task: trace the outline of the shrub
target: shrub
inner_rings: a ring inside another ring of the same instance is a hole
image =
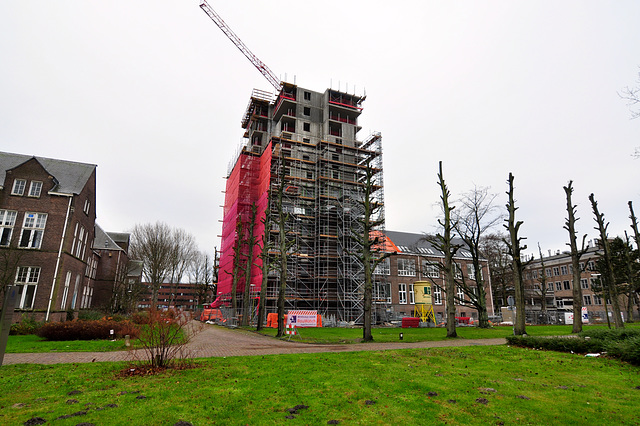
[[[141,311],[135,313],[131,315],[131,321],[139,325],[145,324],[149,324],[149,312],[147,311]]]
[[[507,342],[514,346],[557,351],[562,352],[571,352],[583,354],[593,352],[600,352],[604,350],[603,341],[599,339],[592,339],[588,340],[578,337],[557,337],[507,336]]]
[[[584,331],[578,335],[583,336],[588,336],[594,339],[599,339],[609,341],[622,341],[627,339],[636,337],[640,337],[640,329],[635,328],[629,329],[630,328],[617,329],[613,329],[599,328]]]
[[[141,361],[151,368],[160,369],[171,367],[174,363],[178,359],[183,361],[190,357],[186,347],[192,337],[198,330],[184,313],[172,308],[164,311],[153,309],[147,312],[148,324],[143,327],[139,337],[139,341],[147,358]]]
[[[617,340],[610,341],[605,344],[605,349],[608,356],[617,358],[635,365],[640,365],[640,335],[627,338],[623,340]]]
[[[29,316],[23,315],[20,322],[11,325],[10,332],[11,335],[25,335],[36,334],[38,330],[42,327],[43,323],[36,320]]]
[[[92,320],[99,320],[103,318],[104,314],[99,311],[91,310],[83,310],[79,312],[78,317],[79,320],[85,320],[83,321]]]
[[[37,335],[46,339],[55,341],[76,340],[85,340],[108,339],[112,337],[109,330],[114,330],[113,337],[120,338],[127,334],[132,338],[136,338],[139,334],[139,330],[136,325],[128,321],[119,322],[104,320],[95,321],[91,320],[87,321],[81,321],[76,320],[58,323],[48,323],[43,325],[39,330]]]

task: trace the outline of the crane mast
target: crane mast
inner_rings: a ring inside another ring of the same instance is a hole
[[[264,63],[254,54],[250,50],[234,32],[230,28],[224,21],[211,7],[205,0],[202,0],[200,7],[245,56],[269,82],[278,92],[281,88],[281,82],[266,64]]]

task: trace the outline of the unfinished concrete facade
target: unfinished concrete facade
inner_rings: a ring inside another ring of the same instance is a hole
[[[283,209],[288,215],[286,226],[287,238],[295,241],[288,254],[287,273],[286,309],[313,309],[324,315],[334,315],[340,321],[362,321],[364,268],[355,255],[360,249],[350,236],[361,231],[363,211],[358,202],[362,198],[365,165],[368,161],[375,171],[374,198],[383,205],[382,158],[382,138],[378,132],[361,141],[357,138],[361,128],[358,123],[363,97],[330,89],[322,93],[285,83],[275,98],[268,93],[254,90],[242,121],[245,142],[231,163],[228,172],[223,221],[218,301],[230,301],[233,284],[234,247],[248,240],[248,231],[253,222],[253,232],[259,243],[252,248],[254,263],[250,268],[245,267],[250,248],[244,245],[241,250],[243,254],[237,274],[237,295],[243,294],[245,286],[245,268],[250,272],[250,291],[254,300],[261,287],[262,279],[260,251],[263,234],[273,245],[271,255],[276,257],[279,234],[275,218],[264,224],[262,219],[268,206],[276,213],[276,195],[280,187],[283,191]],[[279,278],[277,271],[271,270],[267,287],[267,312],[275,311]],[[374,299],[382,310],[389,296],[383,293],[389,286],[375,285]],[[258,217],[251,221],[251,206],[255,203]],[[378,216],[384,220],[384,208]]]

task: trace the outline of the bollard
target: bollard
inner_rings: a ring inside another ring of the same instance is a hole
[[[125,335],[125,346],[128,347],[130,346],[130,335]]]

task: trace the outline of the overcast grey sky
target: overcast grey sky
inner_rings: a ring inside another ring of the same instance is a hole
[[[234,2],[211,0],[210,4],[257,55],[278,75],[316,92],[332,87],[368,94],[361,120],[361,138],[373,131],[383,132],[387,229],[426,233],[435,230],[439,194],[436,179],[439,159],[443,161],[446,182],[454,196],[477,186],[490,186],[501,206],[506,202],[507,174],[513,171],[521,232],[532,250],[539,241],[544,251],[566,248],[564,184],[573,179],[579,218],[578,233],[596,237],[588,195],[593,192],[614,236],[629,228],[627,201],[632,200],[640,215],[640,161],[632,158],[634,147],[640,145],[640,120],[630,120],[629,110],[616,93],[637,82],[640,60],[640,1],[339,1],[307,2],[283,0]],[[210,251],[219,244],[226,167],[242,138],[241,120],[252,88],[272,90],[268,83],[192,0],[35,1],[0,2],[0,150],[97,164],[97,221],[108,231],[126,231],[135,224],[161,220],[195,234],[201,248]]]

